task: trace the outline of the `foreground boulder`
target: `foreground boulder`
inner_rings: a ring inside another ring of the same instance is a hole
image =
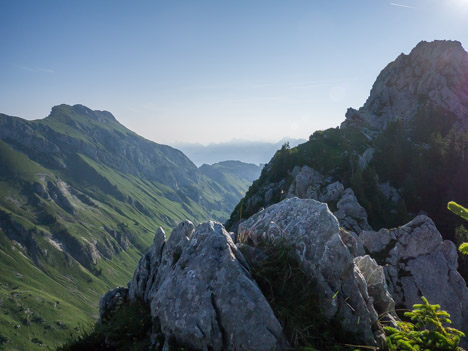
[[[269,207],[239,225],[238,241],[245,241],[254,246],[259,245],[263,242],[273,242],[281,239],[294,248],[305,271],[316,282],[321,304],[320,308],[326,318],[337,323],[349,339],[367,345],[383,345],[384,337],[378,325],[378,314],[373,304],[373,299],[369,296],[366,279],[357,264],[353,261],[353,256],[340,237],[340,229],[338,221],[328,209],[327,205],[311,199],[290,198]],[[375,295],[385,296],[391,300],[387,291],[374,291]],[[385,284],[373,284],[374,289],[385,289]],[[386,307],[392,309],[392,303],[388,301]],[[394,315],[394,310],[381,312],[389,312]]]
[[[461,330],[468,335],[468,289],[464,280],[457,271],[457,260],[458,256],[456,247],[454,243],[443,239],[431,219],[425,216],[418,216],[405,225],[393,230],[382,229],[378,232],[368,231],[363,231],[359,237],[366,250],[373,257],[377,259],[384,268],[390,292],[399,308],[412,309],[413,305],[421,302],[421,296],[425,296],[431,304],[438,304],[451,315],[452,326]]]
[[[175,228],[167,242],[161,229],[157,231],[154,242],[148,253],[141,260],[129,287],[129,296],[132,301],[140,300],[150,305],[153,324],[153,334],[151,338],[155,347],[169,349],[174,345],[199,350],[280,350],[286,346],[283,340],[282,329],[270,306],[249,273],[249,269],[243,257],[222,225],[214,222],[206,222],[195,228],[191,222],[185,221]]]

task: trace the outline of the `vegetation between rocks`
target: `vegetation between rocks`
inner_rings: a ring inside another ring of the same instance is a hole
[[[284,240],[278,240],[274,242],[266,242],[254,248],[246,244],[242,244],[241,249],[251,268],[253,277],[272,308],[276,316],[282,325],[284,334],[291,348],[295,350],[310,351],[318,350],[323,351],[339,351],[360,349],[353,345],[353,341],[348,339],[340,330],[339,326],[332,321],[327,320],[321,315],[319,298],[314,287],[314,282],[302,268],[293,247],[289,246]]]
[[[440,305],[431,305],[425,297],[422,297],[422,304],[414,304],[412,312],[407,312],[403,315],[411,320],[410,322],[398,322],[399,329],[388,327],[384,327],[387,337],[387,344],[390,351],[438,351],[461,350],[458,346],[460,342],[460,338],[466,335],[457,329],[446,326],[443,324],[451,324],[450,315],[445,311],[440,309]]]

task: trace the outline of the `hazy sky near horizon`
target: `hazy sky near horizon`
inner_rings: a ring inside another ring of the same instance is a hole
[[[459,41],[468,50],[468,0],[346,0],[341,1],[283,0],[175,0],[129,1],[111,0],[49,1],[0,0],[0,112],[29,119],[43,118],[48,115],[52,106],[60,104],[82,104],[97,110],[109,110],[125,126],[143,136],[158,143],[193,142],[207,143],[226,141],[234,138],[275,141],[285,137],[306,138],[316,130],[340,125],[348,107],[358,108],[363,105],[379,72],[402,52],[407,53],[421,40],[448,39]]]

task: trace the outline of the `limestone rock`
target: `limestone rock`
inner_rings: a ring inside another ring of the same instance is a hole
[[[151,314],[154,322],[153,330],[160,330],[165,341],[166,348],[175,341],[177,345],[200,350],[278,350],[285,346],[282,334],[282,328],[262,293],[251,277],[247,263],[221,224],[208,221],[195,228],[191,222],[185,221],[175,228],[168,240],[164,241],[163,230],[158,230],[152,247],[140,262],[129,288],[131,300],[142,299],[151,305]],[[153,335],[152,340],[159,339]]]
[[[342,193],[341,198],[338,202],[337,205],[338,210],[334,214],[339,220],[341,225],[347,229],[354,231],[358,233],[364,230],[371,230],[367,220],[367,213],[365,209],[360,205],[352,189],[348,188]]]
[[[134,274],[133,278],[129,285],[129,296],[131,300],[136,300],[138,299],[147,302],[150,298],[149,294],[154,282],[161,260],[162,249],[165,243],[165,232],[160,226],[155,233],[152,245],[146,254],[141,259]]]
[[[362,244],[368,252],[372,255],[372,254],[384,252],[391,243],[392,241],[396,241],[396,237],[395,232],[386,229],[382,229],[377,232],[371,231],[363,231],[359,234],[359,238]],[[388,252],[390,249],[388,247]]]
[[[366,210],[360,205],[351,188],[345,189],[343,184],[337,181],[333,182],[331,178],[323,175],[319,172],[307,166],[302,167],[297,167],[292,171],[296,175],[293,182],[288,190],[287,198],[298,197],[304,199],[311,199],[318,200],[322,202],[337,202],[338,210],[333,214],[338,218],[340,225],[348,230],[358,233],[364,230],[372,230],[368,223],[367,214]]]
[[[367,251],[380,260],[380,264],[384,265],[385,274],[389,290],[393,297],[397,306],[401,308],[411,309],[414,304],[421,302],[420,296],[425,296],[431,304],[438,304],[451,315],[452,326],[468,334],[468,289],[464,280],[457,271],[457,251],[455,245],[449,241],[444,241],[431,219],[425,216],[418,216],[407,224],[397,229],[388,230],[384,229],[378,232],[362,232],[359,237]]]
[[[466,128],[468,124],[468,55],[464,50],[460,42],[452,41],[440,41],[426,42],[422,41],[408,55],[402,54],[382,71],[374,83],[369,97],[364,105],[359,110],[349,109],[342,127],[350,125],[363,126],[378,130],[385,128],[389,123],[400,118],[405,122],[414,117],[418,111],[434,108],[444,110],[458,118],[458,123]]]
[[[377,330],[377,313],[367,292],[366,280],[353,261],[353,257],[348,249],[341,239],[338,221],[328,209],[327,205],[311,199],[290,198],[269,207],[248,219],[239,226],[239,236],[248,238],[254,246],[266,241],[274,241],[278,239],[283,239],[295,248],[305,271],[317,282],[317,289],[323,303],[321,309],[327,318],[336,320],[344,331],[367,345],[377,345],[377,340],[382,341],[382,335]]]
[[[388,291],[385,275],[383,267],[377,264],[375,260],[368,255],[354,258],[354,262],[357,266],[365,278],[369,295],[373,298],[374,306],[378,314],[383,316],[386,320],[391,322],[394,326],[396,323],[397,317],[395,313],[395,303],[392,297]]]
[[[128,294],[128,289],[124,287],[119,287],[109,291],[100,299],[99,306],[100,321],[104,322],[110,318],[119,308],[127,302],[129,297]]]
[[[347,231],[341,228],[340,229],[340,237],[343,242],[347,247],[353,257],[362,256],[365,254],[365,250],[360,239],[357,235],[356,233]]]
[[[296,196],[302,198],[316,199],[318,200],[321,188],[326,184],[331,183],[331,179],[327,179],[319,172],[315,170],[308,166],[303,166],[297,174],[294,179],[294,181],[288,191],[288,197],[292,197]]]
[[[337,181],[326,186],[322,191],[322,192],[319,197],[319,201],[329,203],[327,202],[337,201],[344,190],[344,185]]]

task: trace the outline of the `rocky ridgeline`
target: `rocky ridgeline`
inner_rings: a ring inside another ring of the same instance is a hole
[[[296,180],[288,194],[289,198],[262,210],[241,224],[237,233],[228,233],[220,223],[206,222],[196,227],[189,221],[178,224],[167,241],[162,230],[158,228],[152,247],[142,259],[128,288],[118,288],[107,293],[100,301],[101,322],[105,323],[122,303],[143,302],[149,306],[152,322],[151,342],[155,349],[171,350],[178,346],[201,350],[279,350],[289,347],[280,322],[253,277],[252,269],[239,248],[247,245],[255,250],[263,247],[265,243],[283,242],[293,247],[302,269],[314,281],[323,317],[336,325],[349,340],[365,345],[384,347],[384,336],[381,323],[383,315],[387,323],[394,324],[396,319],[395,306],[409,309],[425,295],[431,303],[438,303],[451,314],[454,327],[468,332],[468,290],[464,281],[456,270],[457,252],[452,242],[444,241],[429,217],[419,216],[401,228],[376,232],[357,227],[355,232],[347,231],[326,204],[313,199],[293,197],[299,188],[311,197],[324,196],[343,203],[336,212],[344,213],[343,223],[361,223],[366,213],[347,191],[337,184],[314,190],[299,181],[304,174],[304,168],[296,176]],[[307,173],[317,175],[313,170],[305,169]]]
[[[429,42],[421,41],[408,55],[402,54],[381,72],[373,86],[369,97],[364,105],[358,110],[349,108],[346,114],[346,120],[341,126],[357,125],[379,130],[386,127],[389,123],[398,119],[409,120],[420,110],[427,110],[434,107],[439,108],[456,116],[459,122],[464,128],[468,127],[468,56],[459,41],[437,41]]]
[[[384,338],[381,321],[394,325],[397,316],[394,309],[410,310],[424,295],[431,304],[438,304],[451,315],[452,326],[468,334],[468,289],[464,280],[457,271],[458,254],[455,245],[443,238],[430,218],[421,214],[400,228],[374,231],[369,224],[367,211],[359,202],[345,177],[340,177],[341,158],[328,168],[316,161],[314,168],[305,165],[328,144],[324,141],[315,150],[310,139],[311,152],[306,146],[296,149],[304,158],[286,168],[274,158],[266,165],[261,177],[238,206],[229,224],[234,233],[228,233],[220,223],[206,222],[195,228],[189,221],[181,223],[166,241],[163,231],[158,230],[152,247],[142,259],[128,288],[119,288],[109,292],[101,299],[100,312],[103,324],[123,303],[142,302],[148,306],[152,319],[152,328],[148,335],[155,349],[171,350],[178,346],[200,350],[278,350],[290,347],[284,322],[270,304],[255,280],[254,265],[246,253],[253,252],[256,260],[262,262],[262,250],[270,244],[281,243],[292,248],[304,274],[313,282],[318,297],[320,314],[350,343],[384,348]],[[349,153],[357,157],[356,169],[363,171],[373,162],[376,134],[397,118],[409,123],[419,114],[435,111],[433,118],[455,118],[455,127],[468,128],[468,55],[458,42],[437,41],[430,43],[422,42],[408,55],[401,55],[384,69],[373,86],[370,97],[359,111],[349,109],[341,130],[353,130],[347,126],[358,126],[368,143]],[[396,206],[405,194],[395,187],[400,185],[376,178],[376,191]],[[270,175],[282,167],[284,172]],[[251,217],[239,222],[243,214]],[[325,139],[333,133],[324,134],[320,138]]]
[[[430,302],[439,304],[450,313],[455,327],[468,332],[468,291],[465,281],[457,271],[458,263],[458,254],[455,244],[448,240],[444,240],[431,219],[424,215],[418,216],[405,225],[395,229],[382,229],[377,232],[373,231],[368,224],[366,210],[361,206],[350,188],[345,189],[341,182],[333,182],[331,178],[325,177],[309,167],[305,166],[296,168],[293,172],[294,180],[288,191],[288,197],[297,196],[301,198],[311,198],[330,203],[338,209],[333,213],[339,221],[341,227],[347,230],[341,232],[341,238],[355,256],[362,256],[364,252],[371,256],[383,267],[389,290],[398,308],[411,309],[413,305],[420,302],[420,297],[425,296]],[[385,182],[379,187],[389,198],[398,197],[398,191]]]

